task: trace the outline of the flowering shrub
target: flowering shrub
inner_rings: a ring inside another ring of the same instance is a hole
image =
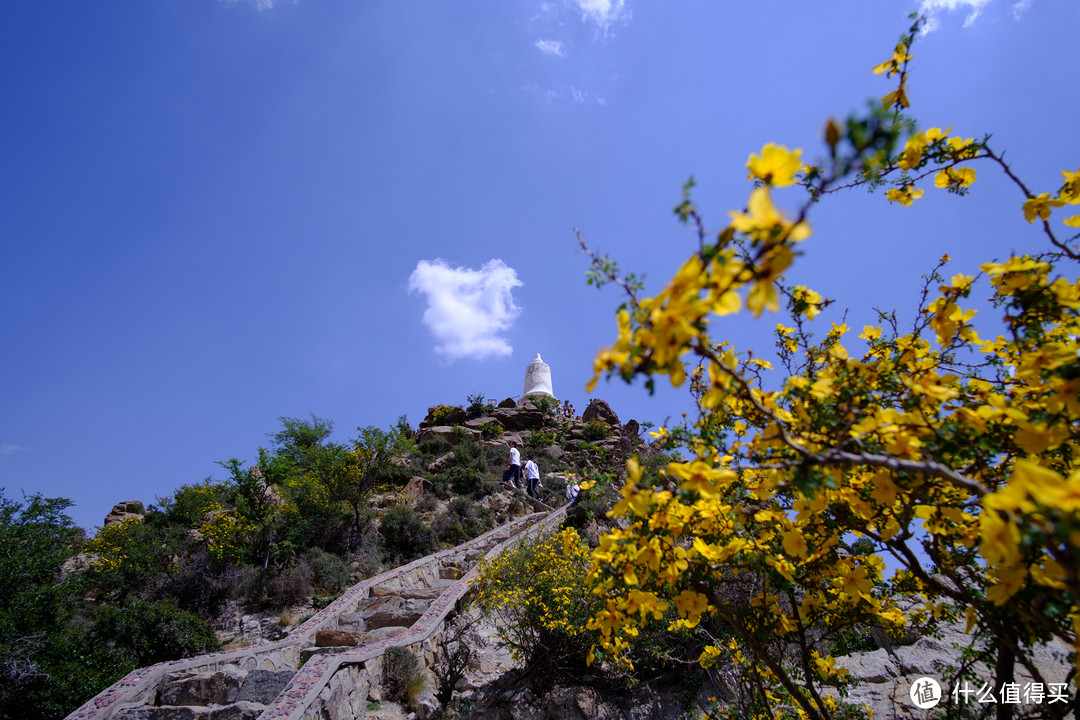
[[[86,542],[85,551],[92,557],[88,571],[93,582],[109,591],[118,591],[122,594],[139,587],[149,580],[169,575],[176,570],[171,559],[180,546],[178,537],[161,534],[161,528],[149,526],[142,518],[134,517],[102,528],[95,536]]]
[[[431,422],[432,425],[441,425],[444,420],[457,408],[455,406],[441,405],[437,405],[432,408],[430,412]]]
[[[215,562],[221,564],[239,564],[245,556],[254,530],[250,523],[233,511],[227,511],[219,506],[211,509],[203,523],[197,528],[206,541],[208,552]]]
[[[637,461],[628,461],[626,484],[612,514],[624,524],[602,538],[588,576],[602,603],[590,624],[601,634],[596,651],[626,661],[629,641],[645,623],[674,608],[673,630],[698,627],[705,618],[720,622],[730,633],[702,649],[700,664],[733,666],[747,681],[733,713],[741,717],[773,717],[779,707],[815,720],[852,712],[822,688],[845,685],[845,674],[821,643],[867,625],[898,635],[908,626],[964,619],[980,658],[994,669],[996,688],[1014,680],[1019,665],[1039,677],[1029,652],[1030,644],[1056,637],[1080,651],[1080,400],[1080,282],[1075,278],[1080,249],[1070,228],[1080,227],[1080,214],[1057,221],[1056,209],[1080,203],[1080,172],[1065,171],[1059,189],[1036,194],[1017,179],[987,139],[962,138],[947,127],[908,132],[906,80],[918,21],[876,71],[898,81],[872,113],[825,127],[826,159],[817,166],[804,165],[800,151],[770,144],[748,159],[754,185],[745,210],[731,211],[729,224],[712,237],[687,193],[676,215],[698,231],[699,246],[659,296],[641,297],[641,286],[605,258],[592,255],[591,282],[616,282],[629,297],[617,314],[618,340],[597,355],[591,388],[600,376],[668,378],[675,387],[690,379],[698,417],[663,433],[667,447],[684,447],[691,459],[666,466],[675,488],[646,487]],[[853,342],[846,323],[833,323],[816,342],[809,329],[827,303],[810,288],[782,286],[783,274],[811,233],[809,218],[813,203],[846,186],[884,187],[887,199],[908,207],[923,196],[925,184],[964,196],[975,182],[975,162],[1001,170],[1019,191],[1015,211],[1033,225],[1042,248],[982,265],[978,275],[941,276],[948,257],[928,276],[912,330],[902,331],[894,313],[884,313]],[[776,331],[778,373],[760,353],[742,353],[709,335],[712,321],[744,310],[754,313],[787,311]],[[982,292],[1002,315],[994,339],[979,337],[968,298]],[[773,203],[776,190],[796,184],[809,194],[793,213],[785,213]],[[900,610],[899,599],[917,600],[911,611]],[[886,573],[885,556],[898,569]]]
[[[159,498],[159,503],[169,519],[192,527],[197,526],[208,512],[215,508],[220,507],[227,494],[227,489],[222,483],[207,479],[200,483],[180,486],[171,497]]]
[[[571,670],[584,664],[592,639],[585,626],[597,607],[597,597],[586,590],[585,579],[589,558],[588,548],[573,528],[566,528],[562,532],[537,540],[526,540],[481,566],[475,586],[477,590],[476,603],[494,619],[501,639],[517,660],[524,661],[530,671],[545,674]]]

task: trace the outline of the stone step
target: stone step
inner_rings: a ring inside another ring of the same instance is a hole
[[[407,599],[397,596],[380,596],[366,599],[359,611],[341,616],[339,620],[339,630],[369,631],[388,626],[409,626],[416,622],[431,605],[433,601],[429,599]]]
[[[439,585],[431,587],[407,588],[403,588],[382,585],[371,587],[371,597],[382,597],[395,596],[404,599],[433,600],[438,598],[445,590],[448,585]]]
[[[173,706],[161,707],[151,706],[124,708],[112,717],[116,720],[256,720],[266,709],[267,705],[245,701],[240,701],[227,705],[205,706]]]
[[[237,669],[227,669],[213,673],[170,674],[165,677],[155,699],[154,707],[198,707],[217,706],[238,703],[267,704],[272,702],[296,674],[292,671],[252,670],[246,673]]]

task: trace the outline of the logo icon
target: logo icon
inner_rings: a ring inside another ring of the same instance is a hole
[[[910,692],[910,696],[914,705],[921,709],[927,709],[935,706],[942,700],[941,688],[938,682],[932,678],[926,677],[920,677],[911,685]]]

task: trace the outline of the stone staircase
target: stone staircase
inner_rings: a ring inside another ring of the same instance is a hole
[[[556,529],[566,514],[566,508],[520,517],[462,545],[430,555],[354,585],[334,602],[279,641],[150,666],[136,670],[71,713],[67,720],[334,720],[364,717],[369,696],[382,682],[382,656],[390,646],[406,647],[429,666],[437,660],[440,635],[468,590],[480,559],[494,557],[514,542],[528,536]]]

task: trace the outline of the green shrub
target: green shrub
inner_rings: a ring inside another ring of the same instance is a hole
[[[468,419],[474,419],[488,414],[494,410],[494,406],[485,402],[485,398],[482,394],[479,393],[467,396],[469,403],[466,409]]]
[[[324,551],[318,548],[312,548],[305,553],[304,559],[313,572],[312,584],[315,589],[332,594],[341,593],[349,584],[350,571],[348,566],[338,555]]]
[[[427,492],[415,502],[415,508],[417,512],[432,512],[438,508],[438,499],[433,493]]]
[[[432,524],[432,528],[443,542],[456,545],[478,536],[491,529],[494,525],[494,513],[491,508],[478,506],[474,501],[464,497],[457,497],[452,500],[445,513],[437,516]]]
[[[436,534],[440,541],[452,545],[457,545],[470,539],[460,518],[448,513],[444,513],[437,516],[432,522],[431,527]]]
[[[292,476],[284,484],[282,491],[285,501],[281,515],[281,524],[277,531],[277,544],[298,548],[318,547],[326,549],[342,546],[354,519],[351,508],[345,503],[328,496],[325,486],[310,474]],[[288,558],[277,557],[278,562],[291,562]],[[261,557],[251,559],[262,561]]]
[[[593,419],[586,423],[582,429],[582,434],[585,439],[591,441],[596,441],[608,438],[611,434],[611,430],[607,423],[598,419]]]
[[[315,573],[306,560],[302,559],[294,566],[280,569],[270,574],[266,581],[266,593],[265,606],[274,609],[281,609],[302,603],[312,596]]]
[[[452,449],[454,453],[454,461],[455,465],[476,470],[484,474],[488,469],[487,454],[481,445],[463,440],[454,445]]]
[[[446,453],[451,447],[450,443],[444,438],[440,436],[435,436],[423,441],[417,445],[417,449],[418,453],[427,458],[432,459]]]
[[[477,486],[486,480],[483,472],[472,468],[461,466],[452,466],[445,471],[442,476],[450,485],[452,491],[458,495],[472,495]]]
[[[222,507],[226,500],[228,489],[225,485],[211,478],[207,478],[200,483],[189,485],[181,485],[170,497],[158,498],[159,506],[169,520],[183,525],[189,528],[196,527],[208,512]]]
[[[387,554],[398,564],[422,557],[434,551],[437,541],[434,531],[422,523],[410,507],[406,505],[397,505],[387,510],[382,517],[380,528]]]
[[[384,656],[384,668],[385,676],[384,680],[390,699],[394,700],[409,706],[415,705],[418,695],[427,689],[427,680],[419,661],[410,651],[402,647],[389,647]]]
[[[532,395],[528,398],[534,406],[543,413],[545,422],[550,423],[555,421],[558,417],[559,402],[553,398],[542,395]]]
[[[848,627],[843,629],[837,634],[831,654],[836,657],[846,656],[856,652],[866,652],[876,650],[877,646],[870,631],[861,627]]]
[[[172,601],[178,608],[207,617],[215,616],[227,600],[232,596],[241,577],[241,569],[235,566],[221,566],[212,559],[205,547],[201,547],[180,556],[179,561],[173,567],[173,572],[161,582],[159,599]]]
[[[117,664],[128,665],[131,669],[166,661],[219,650],[220,645],[210,624],[201,618],[167,604],[131,599],[119,606],[104,606],[92,621],[91,634],[99,647],[111,654]]]
[[[555,433],[549,430],[541,430],[531,433],[525,441],[525,446],[533,449],[542,448],[556,444],[556,437]]]
[[[490,421],[480,426],[480,430],[483,438],[489,440],[500,436],[503,432],[503,428],[497,421]]]

